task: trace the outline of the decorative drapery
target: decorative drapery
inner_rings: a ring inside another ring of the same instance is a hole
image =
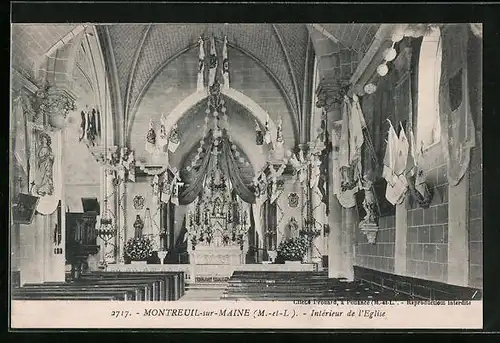
[[[209,150],[203,158],[198,170],[196,177],[190,182],[188,186],[182,189],[179,195],[179,203],[182,205],[186,205],[192,203],[203,190],[204,180],[205,176],[210,174],[213,167],[211,164],[212,160],[210,151]],[[207,139],[209,140],[208,146],[212,148],[213,140],[212,135],[208,135]]]
[[[467,67],[467,49],[469,33],[469,26],[465,24],[449,25],[441,31],[442,56],[442,64],[439,97],[439,104],[441,131],[441,136],[445,158],[448,166],[447,175],[448,180],[451,185],[457,185],[467,170],[470,160],[470,149],[475,146],[475,130],[470,110]]]
[[[209,139],[205,156],[203,158],[196,175],[190,184],[181,191],[179,195],[179,204],[184,205],[192,203],[203,190],[205,177],[211,173],[216,166],[216,155],[219,160],[220,166],[222,171],[230,180],[234,190],[239,197],[244,201],[248,203],[255,203],[255,196],[253,192],[244,182],[240,174],[238,166],[231,153],[231,145],[226,131],[224,129],[222,136],[216,140],[220,143],[216,145],[211,131],[206,139]]]
[[[255,203],[255,196],[253,192],[244,182],[240,174],[238,166],[231,152],[229,138],[225,132],[222,141],[222,155],[221,162],[222,170],[229,178],[236,193],[241,199],[247,203]]]

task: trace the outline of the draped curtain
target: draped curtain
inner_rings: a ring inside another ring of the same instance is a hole
[[[192,203],[203,190],[203,186],[205,176],[210,174],[213,168],[213,163],[214,159],[212,157],[211,150],[213,142],[212,135],[208,134],[209,140],[207,152],[203,158],[200,166],[198,170],[197,174],[187,187],[183,188],[179,195],[179,203],[182,205],[186,205]]]
[[[240,198],[247,203],[255,203],[255,196],[253,192],[244,182],[240,174],[239,168],[231,152],[231,145],[226,131],[224,130],[221,142],[221,149],[218,158],[222,172],[228,177],[231,182],[233,189]],[[209,133],[209,140],[207,152],[203,158],[200,166],[196,175],[187,187],[183,188],[179,196],[179,201],[181,205],[192,203],[203,190],[205,177],[211,173],[216,166],[214,155],[212,152],[215,149],[213,136]]]
[[[225,133],[222,140],[222,148],[221,165],[223,173],[228,176],[232,184],[233,189],[240,198],[247,203],[255,203],[255,196],[251,189],[245,184],[240,174],[239,168],[231,152],[229,137]]]

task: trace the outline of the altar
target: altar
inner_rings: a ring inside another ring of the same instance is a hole
[[[242,250],[238,247],[230,246],[224,246],[215,248],[211,246],[203,246],[189,253],[191,262],[197,265],[239,265],[245,263],[245,255]]]
[[[188,252],[190,256],[190,265],[230,265],[234,266],[244,264],[248,248],[248,231],[250,227],[249,212],[251,207],[233,193],[230,181],[223,174],[217,166],[207,178],[202,195],[189,205],[186,217],[188,236]]]
[[[248,250],[248,246],[246,237],[238,236],[233,232],[225,219],[217,218],[212,218],[210,227],[200,228],[192,230],[191,238],[188,242],[188,252],[190,256],[190,263],[198,265],[236,265],[245,264],[245,257]],[[197,235],[192,232],[202,232]]]

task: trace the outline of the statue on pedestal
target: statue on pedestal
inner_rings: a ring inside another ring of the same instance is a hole
[[[377,217],[377,206],[376,199],[375,195],[373,191],[373,182],[371,181],[369,176],[365,175],[362,182],[364,191],[363,207],[366,213],[364,218],[360,221],[359,226],[361,230],[366,236],[370,244],[374,244],[378,230]]]
[[[55,159],[51,145],[51,137],[47,133],[43,132],[39,134],[39,145],[36,154],[37,159],[36,162],[36,173],[35,184],[32,188],[32,193],[38,196],[52,195],[54,191],[54,182],[53,177],[54,159]]]
[[[144,224],[144,223],[140,217],[140,215],[137,215],[133,226],[134,226],[135,231],[134,236],[137,240],[137,238],[141,238],[143,234]]]

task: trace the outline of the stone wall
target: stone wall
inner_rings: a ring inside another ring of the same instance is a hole
[[[483,193],[482,138],[482,96],[481,92],[482,86],[482,53],[481,55],[482,47],[480,40],[471,35],[469,42],[469,69],[470,97],[471,109],[473,116],[476,133],[476,137],[475,148],[472,149],[469,176],[469,263],[469,282],[470,286],[482,288],[483,282],[483,217],[482,213],[483,205],[482,197]]]
[[[448,257],[447,253],[448,245],[448,183],[446,177],[446,167],[442,150],[441,142],[425,150],[422,167],[427,174],[427,180],[429,187],[433,193],[433,198],[429,208],[425,209],[419,207],[414,201],[410,201],[407,216],[407,243],[406,258],[407,262],[406,269],[407,275],[426,279],[447,282],[447,267]]]

